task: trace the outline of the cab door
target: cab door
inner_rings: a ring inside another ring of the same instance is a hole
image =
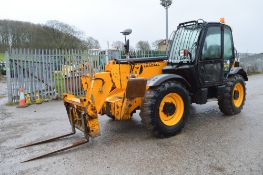
[[[210,25],[209,25],[204,33],[204,37],[201,49],[201,52],[199,60],[199,67],[198,65],[199,72],[200,82],[203,87],[214,86],[220,84],[222,84],[224,75],[224,71],[223,50],[222,44],[223,42],[223,32],[222,30],[223,28],[221,24],[214,24]]]

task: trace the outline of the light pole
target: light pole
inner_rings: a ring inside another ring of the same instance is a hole
[[[166,45],[168,45],[168,9],[171,5],[172,4],[172,0],[161,0],[161,3],[160,4],[165,8],[166,12]]]

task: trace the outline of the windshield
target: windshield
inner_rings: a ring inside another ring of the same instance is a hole
[[[189,50],[189,51],[192,55],[192,60],[196,59],[195,58],[195,45],[197,41],[201,30],[201,26],[196,25],[193,25],[189,26],[185,26],[179,27],[175,33],[173,41],[170,52],[169,61],[173,63],[186,62],[190,62],[190,57],[180,56],[180,51],[184,50],[185,49]]]

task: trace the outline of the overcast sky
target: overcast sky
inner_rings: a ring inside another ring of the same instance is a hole
[[[111,42],[117,40],[123,40],[122,36],[119,32],[126,28],[132,28],[133,32],[130,38],[133,47],[138,40],[147,40],[151,43],[155,40],[165,38],[165,13],[164,8],[160,6],[160,0],[73,0],[45,0],[41,1],[33,0],[0,0],[1,4],[0,19],[6,19],[26,21],[43,24],[48,20],[58,20],[74,26],[83,31],[88,35],[98,39],[103,48],[107,48],[107,41]],[[225,17],[226,23],[232,27],[233,31],[236,48],[241,52],[252,52],[256,53],[263,52],[263,0],[178,0],[174,0],[172,5],[169,10],[169,33],[176,29],[176,26],[181,22],[201,18],[207,21],[218,21],[220,17]]]

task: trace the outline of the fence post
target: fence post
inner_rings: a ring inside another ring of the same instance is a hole
[[[12,102],[11,83],[10,69],[10,65],[9,54],[8,52],[5,53],[6,67],[7,82],[8,97],[8,102],[10,103]]]
[[[65,72],[63,68],[65,64],[65,60],[66,62],[65,58],[66,52],[64,49],[62,50],[61,61],[62,72],[61,81],[61,90],[62,88],[61,94],[61,98],[63,98],[62,95],[63,97],[63,93],[68,92],[68,88],[67,90],[66,86],[65,82],[66,84],[65,77]]]
[[[16,92],[16,88],[18,83],[17,74],[17,69],[16,64],[17,64],[16,62],[14,53],[15,51],[16,50],[12,49],[7,53],[6,59],[8,57],[10,66],[11,64],[12,61],[12,66],[9,67],[13,67],[9,69],[10,73],[9,72],[10,78],[11,83],[10,81],[10,83],[12,88],[11,94],[11,98],[12,102],[15,102],[16,100],[16,96],[15,98]]]

